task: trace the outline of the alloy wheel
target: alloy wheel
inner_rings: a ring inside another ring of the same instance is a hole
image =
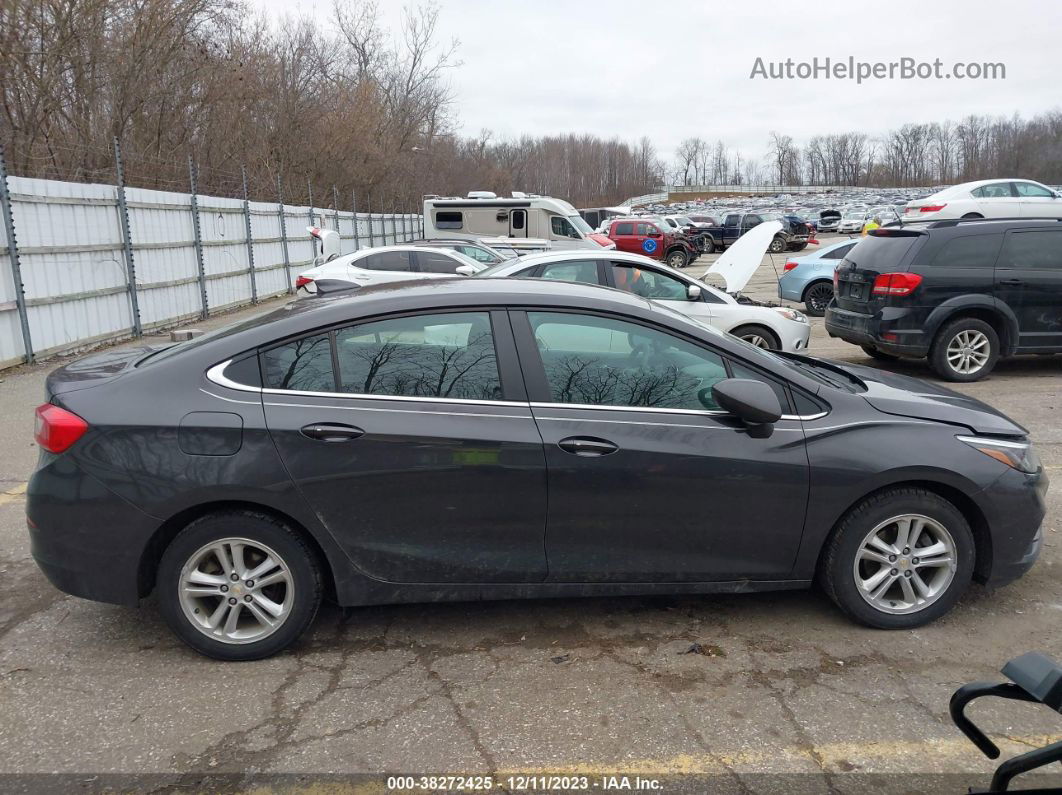
[[[806,300],[813,310],[817,312],[824,313],[833,297],[833,287],[827,284],[818,284],[809,289]]]
[[[976,329],[966,329],[958,333],[949,341],[946,352],[948,364],[955,372],[965,375],[969,375],[977,372],[983,368],[990,358],[991,352],[990,341],[984,333]]]
[[[957,566],[956,542],[943,524],[927,516],[916,514],[906,514],[886,520],[872,529],[861,543],[853,565],[853,574],[858,591],[865,601],[879,611],[892,614],[907,614],[921,611],[935,602],[945,593],[955,577]]]
[[[741,339],[759,348],[767,349],[771,349],[770,341],[760,334],[755,332],[750,332],[740,336]]]
[[[260,641],[277,631],[291,613],[295,596],[291,572],[287,564],[275,551],[261,543],[244,538],[222,538],[203,546],[190,557],[181,570],[178,586],[179,603],[189,623],[205,635],[223,643],[242,644]]]

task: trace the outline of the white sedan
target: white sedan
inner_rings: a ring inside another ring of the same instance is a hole
[[[758,347],[793,352],[806,352],[810,331],[808,320],[801,312],[784,307],[759,305],[737,300],[731,295],[657,261],[637,254],[613,251],[570,250],[565,252],[530,255],[518,260],[499,264],[479,273],[476,277],[502,277],[541,278],[601,285],[636,293],[652,300],[661,302],[701,322],[732,334]]]
[[[905,208],[903,222],[972,218],[1062,218],[1062,194],[1045,185],[1031,180],[1015,179],[999,179],[969,182],[947,188],[925,198],[909,202]]]
[[[414,245],[396,245],[364,249],[347,255],[339,256],[301,272],[295,282],[298,298],[318,294],[318,282],[329,282],[332,288],[346,284],[358,287],[397,281],[473,275],[483,270],[486,266],[455,250]]]

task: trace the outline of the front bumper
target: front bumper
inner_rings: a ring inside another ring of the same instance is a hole
[[[1050,482],[1044,470],[1032,476],[1010,469],[991,486],[980,493],[978,501],[986,517],[991,533],[991,553],[987,561],[979,561],[975,577],[988,587],[1001,587],[1021,577],[1034,565],[1041,551],[1044,539],[1041,525],[1046,513],[1045,497]]]
[[[786,319],[780,336],[781,338],[782,350],[787,352],[802,353],[807,351],[811,330],[810,323],[800,323]]]
[[[135,606],[141,595],[139,578],[141,561],[150,539],[160,523],[112,492],[96,479],[84,473],[66,456],[43,454],[42,463],[28,483],[26,508],[32,555],[44,575],[59,590],[72,595],[96,601]]]

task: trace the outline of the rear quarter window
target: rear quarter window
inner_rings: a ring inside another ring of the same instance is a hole
[[[905,261],[921,235],[901,236],[875,236],[871,235],[861,240],[841,261],[859,269],[882,273],[897,270]]]

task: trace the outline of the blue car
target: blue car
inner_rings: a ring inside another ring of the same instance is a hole
[[[779,279],[779,298],[797,302],[803,302],[809,316],[822,317],[833,296],[833,273],[836,266],[860,240],[845,239],[821,249],[813,254],[795,258],[790,258],[786,261],[783,274]]]

